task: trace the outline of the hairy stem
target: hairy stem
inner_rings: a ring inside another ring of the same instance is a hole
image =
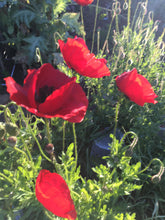
[[[80,5],[80,13],[82,26],[84,27],[84,23],[83,14],[83,6]],[[85,32],[83,32],[83,38],[85,42]],[[84,31],[85,31],[85,30],[84,29]]]
[[[76,161],[75,165],[75,169],[76,169],[78,160],[77,145],[77,139],[76,134],[75,123],[72,124],[73,128],[73,132],[74,140],[75,154],[75,163]]]
[[[93,32],[92,40],[91,53],[93,52],[94,45],[94,41],[96,28],[97,18],[98,14],[98,10],[99,6],[98,8],[99,2],[99,0],[97,0],[96,8],[95,17],[94,25]]]

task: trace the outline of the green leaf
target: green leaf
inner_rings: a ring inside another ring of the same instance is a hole
[[[67,4],[69,1],[67,0],[62,0],[64,1],[58,0],[56,0],[56,3],[54,4],[53,11],[54,15],[57,15],[61,13],[66,10]]]
[[[40,169],[41,164],[42,160],[42,156],[40,156],[42,155],[38,156],[38,158],[35,164],[36,169]]]
[[[12,176],[13,176],[12,172],[6,169],[3,169],[3,173],[6,175],[11,177]]]
[[[27,10],[22,10],[18,11],[13,15],[13,19],[14,19],[18,27],[19,27],[21,23],[27,24],[25,25],[29,28],[30,28],[30,24],[34,19],[36,16],[36,14],[30,10],[26,9]]]
[[[67,150],[66,154],[70,159],[73,155],[74,145],[74,143],[71,143],[68,147]]]
[[[24,168],[20,166],[19,165],[18,169],[22,174],[25,178],[26,176],[26,172]]]
[[[80,13],[66,13],[62,16],[61,21],[65,23],[66,27],[67,25],[71,31],[77,31],[75,32],[79,33],[81,29],[81,25],[78,21],[80,16]]]
[[[35,37],[37,36],[32,35],[32,36],[22,39],[29,44],[27,45],[29,46],[24,47],[28,50],[29,54],[30,59],[31,57],[31,61],[34,57],[36,52],[36,48],[39,48],[41,52],[43,52],[47,50],[46,41],[44,38],[45,37],[39,36]]]

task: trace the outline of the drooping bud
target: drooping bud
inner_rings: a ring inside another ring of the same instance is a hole
[[[0,122],[0,139],[3,139],[4,136],[6,131],[5,132],[5,127],[3,123]]]
[[[50,143],[45,146],[45,150],[48,154],[52,154],[54,151],[54,145]]]
[[[5,125],[6,131],[9,135],[13,136],[17,136],[19,134],[19,130],[16,124],[9,122],[11,123],[6,123]]]
[[[155,184],[159,183],[161,180],[161,176],[157,175],[155,175],[151,177],[151,181]]]
[[[161,166],[159,172],[155,175],[151,177],[151,181],[155,184],[159,183],[161,180],[161,178],[165,170],[164,166]]]
[[[9,145],[9,146],[14,147],[15,146],[17,141],[17,137],[15,136],[10,136],[7,140],[7,141]]]

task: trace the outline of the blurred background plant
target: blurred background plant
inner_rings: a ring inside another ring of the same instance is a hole
[[[0,12],[1,16],[0,25],[0,72],[7,75],[11,73],[14,65],[14,72],[13,76],[17,79],[18,82],[22,83],[25,76],[27,67],[35,67],[39,65],[37,56],[36,52],[36,48],[39,48],[42,56],[43,62],[50,62],[55,61],[55,54],[57,50],[56,39],[62,37],[67,38],[72,33],[80,35],[84,32],[83,26],[78,22],[79,17],[79,13],[72,13],[66,12],[67,7],[70,0],[44,0],[40,1],[36,0],[32,1],[28,0],[12,0],[6,1],[0,1]]]
[[[36,54],[36,48],[40,49],[43,62],[51,62],[67,75],[71,76],[76,74],[78,80],[85,90],[89,100],[89,107],[84,121],[76,126],[78,153],[78,168],[75,173],[74,166],[73,141],[74,141],[71,124],[60,119],[51,119],[51,130],[52,142],[55,147],[55,154],[64,177],[69,185],[78,213],[78,219],[147,219],[165,219],[165,213],[165,190],[164,183],[165,179],[162,175],[164,171],[165,155],[164,147],[165,133],[160,129],[165,127],[165,90],[164,86],[165,72],[165,47],[164,38],[165,30],[157,36],[159,21],[155,21],[153,12],[147,12],[149,1],[143,1],[138,3],[136,8],[132,8],[136,1],[105,1],[104,6],[102,1],[96,0],[92,5],[82,8],[84,26],[83,28],[80,13],[80,7],[75,3],[68,1],[36,1],[0,1],[2,14],[0,35],[2,48],[1,54],[2,58],[0,67],[3,74],[9,74],[14,65],[21,63],[21,69],[13,71],[18,75],[17,79],[21,83],[26,73],[22,76],[22,72],[31,66],[40,66]],[[48,141],[45,135],[44,121],[40,119],[26,115],[25,120],[22,120],[22,111],[14,107],[14,113],[6,106],[1,108],[1,115],[5,113],[9,121],[19,126],[16,147],[28,154],[28,148],[33,158],[30,166],[29,160],[24,153],[18,152],[7,142],[9,134],[5,132],[5,141],[1,141],[0,160],[1,165],[0,172],[4,175],[0,176],[2,182],[0,192],[2,204],[1,208],[2,218],[13,219],[19,215],[16,211],[24,209],[22,219],[33,219],[53,217],[50,213],[45,212],[35,199],[33,188],[35,179],[39,169],[43,167],[53,171],[53,165],[39,156],[38,143],[44,149]],[[74,35],[85,36],[87,44],[95,53],[98,58],[103,57],[107,59],[107,64],[111,71],[111,76],[99,79],[94,79],[78,76],[74,71],[69,69],[61,60],[56,43],[59,38],[65,39]],[[115,84],[115,77],[133,68],[137,69],[139,73],[148,79],[158,96],[156,105],[146,104],[142,108],[125,97],[121,99],[120,108],[116,116],[116,106],[121,95]],[[106,127],[109,133],[113,133],[115,123],[125,137],[122,143],[112,135],[111,154],[103,160],[97,158],[94,162],[95,168],[92,163],[90,155],[94,140],[103,135]],[[21,59],[25,57],[25,63],[16,59],[17,55]],[[137,144],[131,149],[132,143]],[[134,142],[136,136],[139,141]],[[43,141],[37,142],[41,137]],[[9,55],[5,55],[9,49]],[[26,185],[28,179],[29,186]]]

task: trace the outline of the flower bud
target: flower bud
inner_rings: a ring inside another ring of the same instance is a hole
[[[45,146],[45,150],[48,154],[52,154],[54,150],[54,145],[50,143]]]
[[[7,140],[7,141],[9,145],[9,146],[14,147],[15,146],[17,141],[17,137],[15,136],[10,136]]]
[[[9,122],[11,123],[6,123],[5,125],[6,131],[9,135],[13,136],[17,136],[19,134],[19,130],[16,124]]]
[[[157,175],[155,175],[151,177],[151,181],[155,184],[159,183],[161,180],[161,176]]]
[[[5,134],[5,127],[3,123],[0,123],[0,139],[4,139],[3,138]]]

